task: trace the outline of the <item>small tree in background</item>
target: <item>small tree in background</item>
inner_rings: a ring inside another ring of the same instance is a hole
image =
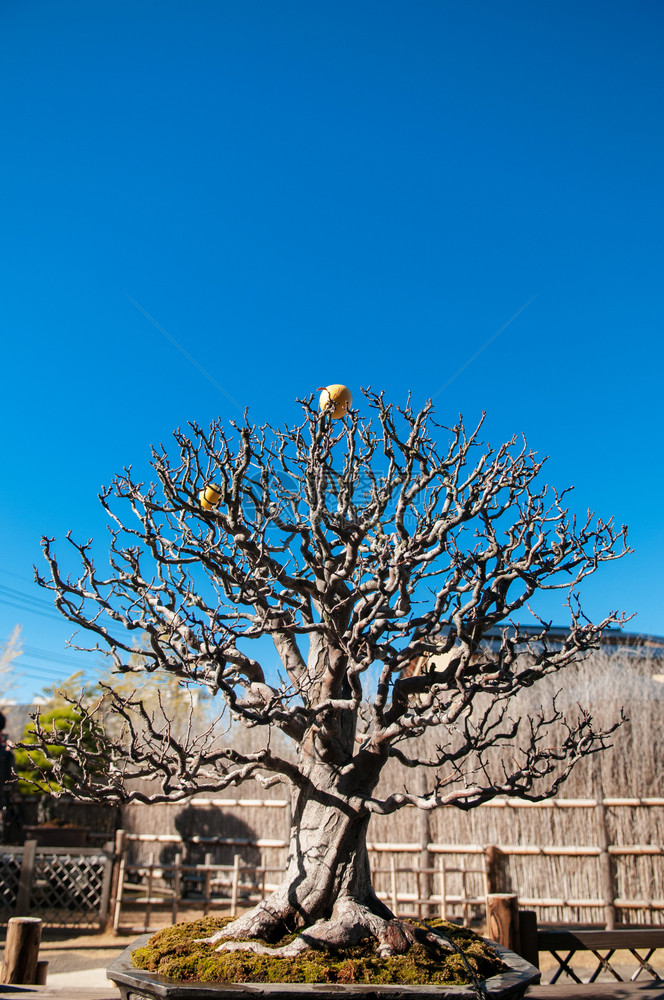
[[[285,781],[294,801],[289,857],[283,884],[267,899],[223,929],[225,937],[273,940],[286,929],[309,928],[280,952],[294,954],[309,944],[336,947],[373,935],[381,955],[403,952],[414,941],[414,929],[394,917],[372,888],[366,842],[369,818],[413,805],[426,810],[447,803],[466,810],[499,795],[539,800],[552,794],[580,759],[603,748],[615,725],[598,730],[585,710],[566,719],[554,703],[525,718],[510,718],[510,704],[519,692],[596,648],[602,629],[624,620],[613,612],[594,625],[581,612],[576,589],[598,566],[627,552],[626,531],[589,515],[580,521],[569,514],[562,495],[539,483],[543,462],[516,438],[494,451],[460,423],[449,430],[435,423],[431,403],[418,412],[388,405],[381,394],[364,392],[374,423],[354,411],[337,423],[305,401],[303,423],[283,430],[243,423],[175,433],[176,457],[161,447],[151,454],[158,483],[145,486],[126,470],[100,498],[111,519],[110,565],[97,568],[91,544],[69,539],[82,564],[74,578],[61,571],[50,539],[43,542],[52,577],[38,581],[53,591],[61,614],[94,637],[93,649],[107,649],[119,672],[166,670],[180,679],[204,686],[241,724],[265,732],[262,749],[246,753],[222,741],[216,726],[175,728],[165,714],[149,714],[141,698],[107,691],[110,707],[124,722],[127,739],[109,746],[100,737],[95,748],[64,733],[59,744],[80,768],[79,795],[151,802],[182,800],[196,792],[217,792],[252,778],[267,786]],[[538,633],[524,637],[518,623],[539,591],[564,590],[570,617],[568,635],[552,642],[549,623],[530,612]],[[412,773],[425,767],[432,777],[426,792],[418,782],[377,795],[380,772],[391,757]],[[489,653],[482,642],[487,632],[504,626],[500,649]],[[435,753],[425,758],[417,750],[421,735],[436,732]],[[132,634],[147,637],[141,664],[132,663]],[[103,781],[91,772],[103,752],[109,763]],[[294,753],[280,753],[273,732],[284,733]],[[55,744],[43,723],[35,727],[43,743]],[[237,940],[232,947],[261,949],[260,941]],[[563,726],[562,739],[551,741],[552,725]],[[80,705],[85,720],[95,712]]]
[[[34,721],[27,725],[20,744],[13,753],[18,789],[21,794],[39,797],[38,822],[47,822],[53,819],[53,800],[64,793],[75,794],[81,777],[81,754],[85,758],[86,782],[99,780],[106,769],[104,758],[97,752],[104,736],[101,726],[83,710],[79,711],[65,702],[63,694],[63,703],[40,715],[38,723]]]

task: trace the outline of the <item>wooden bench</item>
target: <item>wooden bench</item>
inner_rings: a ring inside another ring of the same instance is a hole
[[[634,970],[627,982],[644,987],[648,985],[664,990],[664,983],[650,962],[655,950],[664,949],[664,928],[648,928],[644,927],[609,931],[603,930],[537,930],[537,947],[539,955],[544,952],[552,955],[558,964],[548,985],[565,984],[565,975],[577,985],[591,985],[597,982],[599,976],[603,973],[611,975],[616,983],[625,983],[624,977],[614,966],[616,952],[628,952],[634,960]],[[583,979],[573,967],[573,958],[578,953],[591,954],[596,962],[595,966]]]

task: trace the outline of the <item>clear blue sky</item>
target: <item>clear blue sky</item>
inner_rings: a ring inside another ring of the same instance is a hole
[[[663,32],[664,8],[660,2],[497,2],[297,0],[118,0],[104,4],[78,0],[5,0],[0,10],[2,253],[0,314],[3,331],[0,638],[21,622],[26,648],[18,697],[27,697],[82,661],[63,652],[68,631],[31,580],[41,535],[101,536],[104,522],[95,494],[124,464],[144,465],[149,443],[165,441],[178,424],[238,415],[234,405],[126,298],[131,295],[256,420],[290,421],[298,415],[294,399],[330,381],[383,389],[398,402],[410,388],[417,403],[434,394],[442,421],[488,413],[487,438],[493,443],[522,430],[533,447],[551,457],[547,478],[557,486],[576,485],[573,503],[630,524],[634,556],[606,567],[586,587],[586,611],[595,618],[616,607],[638,612],[629,629],[664,634],[661,423],[662,325]],[[466,363],[528,301],[529,305],[465,368]]]

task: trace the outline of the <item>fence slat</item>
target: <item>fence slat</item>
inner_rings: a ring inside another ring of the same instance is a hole
[[[172,921],[174,925],[177,921],[178,907],[181,891],[181,876],[182,854],[179,853],[175,855],[174,864],[173,895],[172,904]]]
[[[606,931],[614,931],[616,922],[615,901],[616,892],[613,863],[609,850],[610,842],[605,807],[603,797],[603,785],[601,771],[601,762],[596,757],[595,772],[595,782],[597,803],[596,812],[597,834],[600,850],[599,862],[601,891],[604,901],[604,914]]]
[[[234,857],[234,862],[232,878],[231,893],[231,916],[237,916],[238,891],[239,887],[240,859],[240,855],[236,854]]]
[[[99,928],[103,931],[108,921],[114,868],[114,858],[113,843],[109,842],[105,848],[106,857],[104,864],[99,912]]]
[[[397,897],[397,881],[395,859],[392,854],[390,861],[390,874],[391,896],[391,902],[392,912],[397,915],[398,898]]]
[[[15,915],[17,917],[27,916],[30,909],[30,898],[34,873],[37,843],[37,840],[27,840],[24,845],[22,862],[16,902]]]
[[[211,853],[206,853],[204,861],[205,870],[203,880],[204,910],[204,916],[209,913],[211,901],[211,874],[212,857]]]

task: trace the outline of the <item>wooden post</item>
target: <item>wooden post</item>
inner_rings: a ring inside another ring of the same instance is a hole
[[[115,905],[113,908],[113,929],[117,934],[119,926],[124,885],[124,878],[126,859],[124,852],[121,857],[118,872],[118,879]]]
[[[420,810],[418,812],[418,820],[420,849],[417,886],[418,886],[418,898],[429,900],[433,892],[433,880],[432,876],[433,858],[429,850],[428,846],[432,839],[431,830],[431,815],[429,810]],[[418,774],[418,784],[417,788],[418,794],[423,796],[428,793],[427,778],[423,767]],[[430,903],[423,904],[418,903],[418,913],[420,917],[426,917],[435,914],[435,906]]]
[[[105,843],[103,848],[105,857],[102,884],[102,888],[99,909],[99,928],[102,932],[106,929],[110,919],[110,904],[114,866],[114,845],[112,841]]]
[[[204,861],[204,882],[203,886],[204,898],[204,916],[209,913],[211,898],[211,876],[212,854],[209,852],[205,854]]]
[[[535,911],[521,909],[518,914],[520,946],[520,956],[537,968],[539,968],[539,962],[537,916]]]
[[[440,918],[447,921],[447,903],[446,899],[447,889],[445,858],[441,855],[439,860],[440,872]]]
[[[600,851],[599,862],[601,894],[604,904],[604,916],[606,931],[614,931],[616,922],[615,899],[616,894],[614,868],[613,861],[609,852],[610,843],[603,792],[603,785],[600,759],[598,755],[595,760],[595,779],[597,832]]]
[[[503,857],[502,853],[498,847],[494,845],[488,845],[485,850],[485,854],[486,874],[485,878],[487,895],[501,893],[506,889],[502,879]]]
[[[37,980],[37,970],[42,924],[41,919],[28,917],[11,917],[8,922],[7,934],[5,946],[4,959],[0,972],[0,981],[4,984],[17,984],[34,985]]]
[[[231,916],[235,917],[237,913],[238,892],[239,886],[240,862],[240,854],[234,854],[234,862],[231,887]]]
[[[175,856],[174,865],[174,880],[173,889],[172,912],[172,919],[173,923],[177,923],[177,919],[179,900],[181,892],[181,874],[182,854],[178,852]]]
[[[149,930],[151,917],[152,905],[153,878],[154,866],[154,852],[150,852],[149,857],[148,874],[146,892],[147,899],[144,918],[144,931],[147,932]]]
[[[487,936],[501,945],[519,954],[520,948],[518,898],[516,894],[508,893],[495,893],[487,895]]]
[[[24,845],[22,862],[18,888],[15,912],[16,917],[26,916],[29,912],[30,908],[30,897],[33,878],[37,844],[37,840],[27,840]]]
[[[467,881],[466,860],[465,856],[462,856],[460,864],[460,868],[462,891],[462,912],[463,926],[468,927],[470,923],[470,907],[468,901]]]
[[[397,882],[396,864],[394,854],[392,854],[390,860],[391,895],[392,910],[395,917],[397,916],[398,903]]]
[[[39,960],[37,964],[35,984],[45,986],[47,983],[48,968],[49,964],[48,960]]]
[[[117,830],[115,836],[113,863],[113,868],[111,877],[110,896],[106,929],[117,931],[119,921],[122,890],[122,883],[124,875],[126,844],[126,832],[122,830]]]

